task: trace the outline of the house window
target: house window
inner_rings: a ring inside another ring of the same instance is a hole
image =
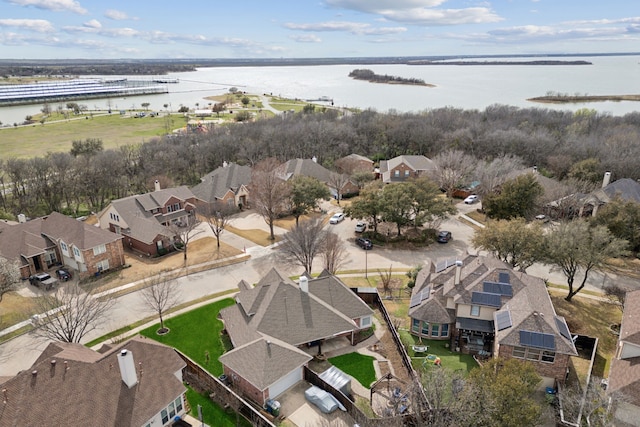
[[[536,361],[540,360],[541,350],[537,349],[535,349],[527,348],[525,359],[529,360]]]
[[[63,242],[60,242],[60,246],[63,252],[67,253],[68,255],[68,249],[67,245]]]
[[[472,305],[471,308],[471,313],[469,313],[473,316],[479,316],[480,314],[480,306],[478,305]]]
[[[361,327],[366,327],[370,326],[371,322],[371,318],[368,316],[361,319]]]
[[[161,416],[163,425],[167,423],[168,423],[169,419],[167,410],[165,409],[164,408],[161,412]]]
[[[420,332],[419,331],[420,325],[420,320],[418,319],[412,319],[412,331],[416,333]]]
[[[512,356],[515,358],[523,358],[525,357],[526,349],[523,347],[514,347],[512,352]]]
[[[110,218],[115,221],[118,222],[119,222],[119,215],[112,212],[110,214]]]
[[[103,244],[93,248],[94,257],[96,255],[98,255],[106,252],[106,246]]]
[[[400,175],[400,171],[399,170],[395,170],[394,172],[394,176],[397,177],[401,176]]]
[[[78,248],[77,247],[73,247],[73,252],[75,257],[77,258],[81,258],[81,254]]]
[[[404,177],[409,177],[410,175],[410,171],[408,170],[406,170],[404,174],[406,176]]]
[[[174,418],[176,414],[175,407],[175,403],[173,402],[171,402],[168,407],[169,411],[169,416],[172,420]]]
[[[97,271],[101,271],[108,270],[109,268],[109,261],[107,260],[102,260],[96,264]]]
[[[422,324],[422,328],[421,333],[424,335],[428,335],[429,333],[429,323],[423,321]]]
[[[175,400],[176,412],[178,413],[182,412],[183,408],[182,399],[183,398],[179,397]]]
[[[170,212],[174,212],[180,210],[180,203],[175,203],[175,204],[167,206],[167,211]]]
[[[449,324],[442,324],[440,336],[445,337],[449,335]]]
[[[57,257],[55,251],[47,251],[45,254],[45,261],[46,261],[48,266],[50,266],[56,263],[57,261]]]
[[[550,363],[554,363],[555,359],[555,352],[545,350],[545,351],[542,352],[542,356],[541,360],[544,362]]]
[[[437,337],[439,334],[439,324],[433,324],[431,327],[431,336]]]

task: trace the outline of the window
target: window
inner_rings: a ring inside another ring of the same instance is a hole
[[[361,319],[361,327],[366,327],[370,326],[371,322],[371,318],[368,316]]]
[[[525,358],[528,360],[537,361],[540,359],[541,351],[542,350],[536,349],[527,348],[527,350]]]
[[[423,321],[422,324],[422,331],[421,331],[423,335],[428,335],[429,333],[429,323]]]
[[[469,313],[473,316],[479,316],[480,314],[480,306],[478,305],[472,305],[471,308],[471,313]]]
[[[96,255],[98,255],[106,252],[106,246],[103,244],[93,248],[94,257]]]
[[[96,264],[97,270],[97,271],[101,271],[108,270],[109,268],[109,261],[107,260],[102,260]]]
[[[541,361],[547,363],[554,363],[555,359],[555,352],[551,351],[544,350],[531,348],[521,347],[514,347],[512,354],[513,357],[533,361]]]
[[[395,170],[394,172],[394,176],[397,177],[401,176],[400,175],[400,171],[399,170]]]
[[[525,357],[526,349],[523,347],[514,347],[512,352],[512,356],[515,358],[523,358]]]
[[[81,258],[81,254],[78,248],[77,247],[73,247],[73,252],[75,257],[77,258]]]
[[[183,410],[182,399],[181,397],[178,397],[175,401],[176,412],[179,413]]]
[[[419,332],[420,324],[420,320],[418,319],[412,319],[412,331],[417,333]]]
[[[168,407],[169,411],[169,416],[172,420],[174,418],[176,414],[175,409],[175,403],[173,402],[171,402]]]
[[[60,246],[63,252],[68,253],[68,249],[67,245],[63,242],[60,242]]]
[[[174,212],[180,210],[180,203],[175,203],[175,204],[167,206],[167,212]]]
[[[448,328],[449,330],[449,324],[442,324],[442,326],[440,336],[445,337],[449,335]]]
[[[431,336],[437,337],[439,334],[439,324],[433,324],[431,327]]]
[[[542,352],[542,356],[541,360],[544,362],[550,363],[554,363],[555,357],[555,352],[545,350],[545,351]]]
[[[410,176],[410,172],[409,170],[405,170],[404,175],[406,176],[404,177],[408,177]]]
[[[115,221],[118,222],[119,222],[119,215],[114,213],[110,213],[110,218]]]
[[[163,425],[167,423],[168,423],[169,419],[167,410],[165,409],[164,408],[161,412],[162,421]]]

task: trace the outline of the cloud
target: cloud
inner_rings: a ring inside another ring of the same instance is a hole
[[[407,10],[426,7],[430,8],[438,6],[444,3],[447,0],[325,0],[325,3],[333,7],[347,9],[374,14],[380,14],[384,11],[399,10]]]
[[[304,43],[318,43],[322,41],[319,37],[313,34],[307,34],[303,35],[295,35],[288,37],[291,39],[297,42]]]
[[[115,20],[135,20],[138,18],[135,18],[129,17],[127,13],[125,12],[113,9],[108,9],[110,10],[105,11],[104,16],[110,19]]]
[[[21,29],[38,32],[50,32],[54,31],[54,27],[50,22],[46,20],[34,19],[0,19],[0,27],[15,27]]]
[[[66,11],[81,14],[86,14],[89,12],[81,6],[80,3],[74,0],[8,0],[11,4],[22,6],[32,6],[39,9],[55,11],[56,12],[61,12]]]
[[[93,19],[89,21],[88,21],[83,24],[85,27],[98,29],[102,27],[102,25],[98,20],[94,19]]]
[[[393,34],[404,32],[408,29],[401,27],[388,27],[376,28],[367,23],[362,23],[343,21],[327,21],[329,22],[300,24],[290,23],[284,24],[285,28],[293,30],[302,31],[329,32],[346,32],[357,35],[370,35]]]

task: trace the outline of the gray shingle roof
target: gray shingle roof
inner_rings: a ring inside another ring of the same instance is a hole
[[[248,166],[242,166],[235,163],[230,163],[226,166],[220,167],[201,178],[201,182],[190,189],[196,197],[209,203],[213,202],[217,199],[221,199],[231,190],[235,195],[242,186],[248,186],[251,181],[251,168]]]
[[[403,163],[410,167],[413,171],[427,171],[436,169],[435,163],[430,159],[421,155],[401,155],[388,160],[380,162],[380,171],[383,173],[391,170]]]
[[[288,161],[281,166],[281,172],[285,180],[287,180],[295,176],[302,175],[315,178],[324,183],[328,183],[332,172],[311,159],[304,159],[296,158]]]
[[[373,314],[373,310],[342,282],[337,277],[330,275],[325,275],[309,281],[309,292],[348,317],[353,319]]]

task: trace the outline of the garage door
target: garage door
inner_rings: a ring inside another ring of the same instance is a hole
[[[284,377],[279,380],[275,383],[269,388],[269,397],[273,399],[287,390],[294,385],[299,381],[303,379],[302,368],[297,368],[297,369],[288,374]]]

